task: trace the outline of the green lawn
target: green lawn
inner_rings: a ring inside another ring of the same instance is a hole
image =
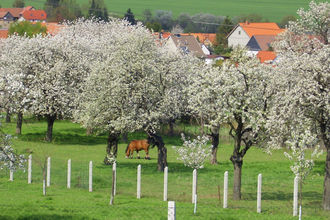
[[[136,17],[141,17],[144,10],[149,9],[154,12],[157,10],[165,10],[172,11],[174,17],[177,17],[181,13],[185,12],[191,15],[201,13],[208,13],[216,15],[230,16],[232,17],[244,14],[257,13],[268,19],[269,21],[278,22],[286,15],[295,15],[298,8],[304,7],[308,6],[310,0],[276,0],[278,1],[270,0],[235,0],[231,1],[225,0],[179,0],[181,1],[173,0],[156,1],[152,0],[105,0],[106,5],[109,12],[121,16],[123,16],[127,9],[131,8]],[[45,0],[25,0],[25,5],[31,5],[37,8],[43,8]],[[13,0],[0,0],[1,7],[11,7]],[[75,0],[81,5],[87,5],[88,0]]]
[[[117,170],[117,195],[113,206],[109,205],[111,186],[111,167],[102,164],[105,154],[106,136],[85,136],[85,130],[78,125],[67,121],[56,121],[54,129],[54,143],[47,143],[43,141],[46,126],[46,122],[27,119],[23,125],[23,134],[13,140],[13,145],[20,153],[33,152],[33,184],[27,185],[27,172],[19,171],[15,173],[13,182],[8,181],[9,175],[8,170],[0,170],[0,219],[167,219],[167,202],[163,202],[163,173],[157,171],[157,149],[151,149],[151,160],[135,159],[125,159],[124,152],[127,144],[121,143],[119,147]],[[242,201],[233,201],[231,197],[232,193],[233,167],[229,159],[232,149],[232,143],[223,129],[221,133],[221,145],[218,152],[219,164],[214,166],[207,163],[205,168],[199,171],[198,178],[198,201],[197,214],[193,215],[193,207],[191,200],[192,170],[186,167],[180,162],[171,146],[182,143],[178,137],[164,137],[168,152],[169,180],[168,199],[176,202],[177,219],[298,219],[292,217],[292,207],[293,175],[289,169],[290,164],[281,151],[274,152],[271,156],[256,148],[249,150],[244,161],[242,176]],[[322,201],[325,153],[316,162],[315,168],[308,178],[304,186],[303,201],[303,219],[329,219],[330,213],[322,210]],[[49,155],[52,159],[51,185],[47,190],[47,196],[42,195],[42,175],[40,164],[44,157]],[[229,170],[229,194],[228,209],[222,209],[223,181],[223,172]],[[256,214],[257,175],[263,173],[262,204],[262,214]],[[136,172],[138,163],[142,165],[142,196],[140,200],[136,199]],[[68,158],[72,158],[72,189],[66,189],[66,167]],[[88,192],[88,162],[93,160],[93,192]],[[177,131],[198,132],[198,128],[191,126],[182,126],[176,127]],[[6,131],[13,134],[15,123],[3,124]],[[135,133],[128,136],[129,140],[136,138],[143,138],[143,133]]]

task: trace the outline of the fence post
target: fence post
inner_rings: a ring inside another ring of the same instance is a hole
[[[10,162],[10,176],[9,180],[12,181],[13,181],[13,177],[14,179],[13,174],[13,169],[12,171],[13,164],[11,160]]]
[[[194,169],[193,172],[193,176],[192,191],[192,203],[196,202],[195,201],[195,196],[197,193],[197,169]]]
[[[32,180],[32,155],[30,154],[28,158],[28,184],[31,184]]]
[[[294,180],[294,186],[293,201],[293,216],[297,216],[298,212],[298,184],[299,178],[297,175]]]
[[[262,183],[262,174],[259,174],[258,177],[258,182],[257,197],[257,213],[261,213],[261,199]]]
[[[110,205],[113,205],[114,203],[115,190],[116,178],[116,168],[113,167],[112,172],[112,187],[111,192]],[[114,164],[115,166],[115,163]]]
[[[228,192],[228,171],[225,171],[224,176],[224,188],[223,203],[223,208],[227,208],[227,204]]]
[[[92,172],[93,168],[93,163],[94,162],[90,161],[89,166],[89,192],[92,192],[93,191],[92,186],[92,174],[93,170]]]
[[[114,189],[113,194],[115,197],[116,193],[116,175],[117,177],[116,172],[116,162],[114,162],[113,165],[112,169],[113,167],[113,174],[114,172],[113,176],[114,180],[113,181],[114,187],[113,185]]]
[[[164,192],[163,201],[167,201],[168,187],[168,167],[165,167],[164,172]]]
[[[137,198],[140,199],[141,197],[141,165],[138,165],[137,172]]]
[[[67,171],[67,188],[70,189],[71,187],[71,159],[68,160]]]
[[[51,175],[50,176],[51,172],[50,174],[51,170],[51,157],[48,157],[47,160],[47,187],[51,186],[50,185],[50,181]]]
[[[195,194],[194,199],[194,214],[196,214],[197,208],[197,194]]]
[[[176,218],[176,211],[175,202],[173,201],[169,201],[168,204],[168,220],[175,220]]]

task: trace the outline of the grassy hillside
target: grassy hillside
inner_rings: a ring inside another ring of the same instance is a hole
[[[167,219],[167,202],[163,202],[163,174],[157,171],[157,149],[151,149],[151,160],[128,159],[124,158],[125,143],[120,143],[118,155],[117,176],[117,194],[114,207],[109,205],[111,182],[111,167],[105,166],[102,162],[105,154],[106,136],[85,136],[85,130],[78,125],[67,121],[55,122],[53,143],[47,143],[43,141],[46,125],[43,121],[28,120],[23,123],[23,134],[13,141],[13,146],[21,153],[33,152],[33,163],[32,184],[27,185],[27,173],[22,171],[15,172],[13,182],[8,182],[9,176],[8,171],[0,169],[0,219],[150,219]],[[233,166],[229,160],[232,149],[232,143],[223,129],[218,154],[219,165],[214,166],[207,163],[205,168],[200,170],[198,176],[198,201],[197,214],[193,215],[193,206],[191,202],[191,193],[192,171],[177,160],[177,156],[171,146],[180,144],[179,136],[164,138],[168,151],[169,180],[168,199],[176,201],[177,219],[186,219],[298,219],[292,217],[292,204],[293,176],[289,168],[290,164],[281,151],[274,152],[272,156],[266,154],[259,149],[253,148],[248,152],[244,161],[242,176],[242,201],[232,201]],[[303,219],[326,219],[329,214],[321,209],[325,153],[316,162],[316,166],[306,181],[303,191]],[[47,196],[42,196],[42,177],[40,163],[44,157],[48,155],[52,157],[51,185],[47,190]],[[262,204],[262,213],[257,215],[256,210],[257,174],[263,173]],[[229,170],[229,192],[228,209],[222,209],[223,181],[223,172]],[[142,164],[142,196],[140,200],[136,199],[136,169],[138,164]],[[72,158],[72,189],[66,189],[66,167],[68,158]],[[88,192],[88,162],[93,160],[93,192]],[[13,133],[15,126],[15,122],[8,124],[3,124],[7,132]],[[199,131],[193,127],[175,127],[181,131]],[[143,134],[135,133],[128,136],[130,140],[134,138],[144,138]]]
[[[216,15],[232,16],[236,16],[244,14],[257,13],[268,19],[269,21],[278,22],[286,15],[295,15],[298,8],[306,7],[311,0],[257,0],[259,1],[251,0],[235,0],[231,1],[225,0],[179,0],[181,1],[173,0],[165,0],[161,1],[147,0],[104,0],[110,13],[114,13],[123,16],[127,9],[131,8],[136,17],[141,17],[144,9],[149,9],[155,12],[155,10],[165,10],[172,11],[174,17],[175,17],[184,12],[192,15],[199,13],[208,13]],[[45,0],[25,0],[26,5],[31,5],[37,8],[43,8]],[[0,0],[1,7],[11,7],[13,0]],[[86,5],[89,0],[75,0],[82,5]]]

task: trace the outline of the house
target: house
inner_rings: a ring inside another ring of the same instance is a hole
[[[180,34],[185,36],[187,35],[191,35],[195,37],[198,41],[199,42],[205,45],[206,46],[213,46],[216,42],[216,34],[214,33],[182,33],[184,34]]]
[[[282,29],[275,23],[252,23],[247,22],[243,23],[240,23],[229,33],[227,37],[228,41],[228,46],[233,47],[240,45],[240,46],[245,47],[250,40],[253,36],[262,35],[270,35],[275,36],[284,31],[286,29]]]
[[[14,19],[13,20],[15,21],[22,17],[22,14],[26,11],[36,10],[35,9],[35,8],[31,6],[28,6],[24,8],[0,8],[0,12],[8,12],[12,15]]]
[[[247,49],[251,51],[268,51],[272,49],[271,44],[275,39],[275,36],[273,35],[254,35],[256,36],[252,36],[252,37],[246,45]]]
[[[256,56],[260,61],[262,63],[273,63],[277,57],[276,53],[272,51],[259,51]]]
[[[14,19],[13,15],[9,12],[3,11],[4,12],[0,12],[0,28],[3,29],[8,29],[10,25],[10,23],[14,21]]]
[[[204,58],[211,53],[204,47],[198,42],[194,36],[190,35],[185,35],[177,34],[175,35],[170,35],[167,40],[166,42],[166,46],[170,52],[172,52],[177,53],[178,51],[182,52],[186,54],[190,54],[190,53],[200,58]]]
[[[47,17],[47,15],[45,11],[43,10],[30,10],[28,11],[24,11],[19,19],[19,21],[23,21],[38,22],[45,22]]]

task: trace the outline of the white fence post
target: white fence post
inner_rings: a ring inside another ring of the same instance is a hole
[[[194,169],[193,171],[193,175],[192,190],[192,202],[194,205],[195,201],[195,196],[197,193],[197,169]]]
[[[257,196],[257,213],[261,213],[261,200],[262,184],[262,174],[259,174],[258,177],[258,181]]]
[[[28,160],[28,184],[31,184],[32,180],[32,156],[30,153]]]
[[[13,173],[13,169],[12,171],[13,164],[11,160],[10,162],[10,176],[9,180],[11,181],[15,180],[12,178],[14,178],[13,175],[14,177]]]
[[[227,208],[227,204],[228,192],[228,171],[225,171],[224,176],[224,188],[223,203],[223,208]]]
[[[93,191],[92,184],[92,179],[93,167],[93,163],[94,162],[90,161],[89,166],[89,192],[92,192]]]
[[[293,216],[297,216],[298,212],[298,184],[299,178],[297,175],[294,180],[294,186],[293,201]]]
[[[112,172],[112,183],[111,194],[110,201],[110,205],[113,205],[114,204],[115,190],[115,186],[116,182],[115,184],[116,176],[116,169],[117,168],[113,167]],[[115,164],[116,163],[112,164],[115,165]]]
[[[67,171],[67,188],[70,189],[71,187],[71,159],[68,160]]]
[[[137,172],[137,198],[140,199],[141,197],[141,165],[138,165]]]
[[[116,162],[114,162],[113,165],[112,169],[113,168],[114,175],[113,179],[114,177],[114,190],[113,194],[115,197],[116,193],[116,178],[117,180],[116,176],[117,178],[116,169]]]
[[[164,190],[163,201],[167,201],[168,187],[168,167],[165,167],[164,172]]]
[[[176,209],[175,202],[173,201],[169,201],[168,204],[168,220],[175,220],[176,218]]]
[[[195,194],[194,199],[194,214],[196,214],[197,208],[197,194]]]
[[[51,186],[50,185],[50,181],[51,175],[50,176],[51,172],[51,157],[48,157],[47,160],[47,187]]]

